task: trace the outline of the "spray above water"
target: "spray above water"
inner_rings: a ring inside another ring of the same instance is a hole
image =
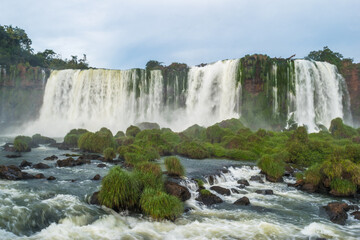
[[[105,126],[113,131],[124,130],[130,125],[142,122],[157,122],[162,127],[168,127],[176,131],[180,131],[194,124],[208,126],[220,121],[231,118],[246,117],[247,112],[242,112],[242,104],[247,104],[243,96],[250,96],[241,80],[242,71],[240,59],[220,61],[200,67],[191,67],[183,78],[177,75],[171,78],[161,70],[145,70],[141,69],[121,70],[107,70],[101,69],[53,71],[46,84],[43,104],[39,119],[29,125],[25,133],[30,134],[39,133],[50,136],[64,136],[71,128],[85,128],[93,132]],[[287,81],[295,87],[293,92],[282,87],[283,82],[277,80],[279,67],[274,62],[270,71],[272,88],[269,94],[269,106],[275,117],[280,115],[280,111],[285,111],[299,125],[306,125],[310,133],[318,130],[319,123],[329,128],[332,118],[340,117],[346,120],[350,119],[349,97],[344,80],[333,65],[322,62],[313,62],[305,60],[294,60],[295,69],[293,74],[286,73]],[[281,101],[284,95],[283,91],[287,91],[288,100],[287,107],[283,107]]]

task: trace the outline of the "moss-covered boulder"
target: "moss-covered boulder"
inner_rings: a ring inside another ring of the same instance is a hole
[[[27,152],[31,151],[32,142],[32,138],[31,138],[27,136],[17,136],[14,140],[14,150],[17,152]]]
[[[35,144],[52,144],[56,143],[56,140],[53,139],[48,137],[43,136],[39,134],[36,134],[32,136],[32,143]]]

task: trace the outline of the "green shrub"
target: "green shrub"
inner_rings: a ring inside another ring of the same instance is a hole
[[[129,165],[131,166],[135,166],[140,163],[146,162],[148,161],[144,155],[136,153],[125,153],[124,158],[125,158],[125,162]]]
[[[306,128],[302,126],[303,127],[298,127],[293,133],[290,138],[291,141],[297,141],[301,143],[306,144],[308,141],[309,140],[308,137],[307,129]]]
[[[238,119],[233,118],[231,119],[223,120],[223,121],[217,124],[218,125],[222,128],[225,128],[231,130],[232,132],[236,132],[241,129],[245,128],[244,124]]]
[[[331,123],[329,130],[331,134],[332,134],[334,138],[349,138],[353,136],[357,135],[357,131],[353,128],[344,124],[341,118],[336,118],[332,120]]]
[[[69,146],[72,147],[77,147],[78,145],[78,141],[80,137],[81,136],[86,133],[89,132],[85,129],[72,129],[69,133],[68,132],[64,138],[64,143]]]
[[[227,151],[226,157],[233,160],[240,160],[249,161],[253,161],[257,160],[259,156],[253,152],[247,150],[243,150],[231,149]]]
[[[16,152],[27,152],[31,151],[31,149],[32,139],[30,137],[26,136],[17,136],[14,140],[14,148]]]
[[[154,148],[145,146],[139,146],[135,144],[130,144],[132,145],[125,146],[121,146],[118,148],[119,158],[124,159],[125,159],[125,154],[128,153],[132,153],[140,155],[147,161],[152,161],[161,157],[159,155],[158,153]]]
[[[196,124],[188,128],[182,132],[180,133],[183,135],[187,138],[191,140],[196,140],[194,139],[201,140],[205,140],[206,138],[206,130],[205,128],[200,126]]]
[[[127,128],[126,132],[126,136],[131,137],[136,137],[137,134],[141,132],[140,128],[139,128],[135,126],[131,125],[131,126]]]
[[[105,149],[103,153],[105,160],[109,161],[113,160],[116,156],[116,153],[114,149],[110,147],[109,147]]]
[[[227,156],[227,149],[224,148],[216,144],[206,143],[204,145],[205,149],[209,152],[210,155],[216,158],[226,158]]]
[[[140,172],[145,174],[146,173],[151,173],[158,177],[161,177],[162,175],[162,171],[160,166],[159,165],[159,164],[148,162],[141,162],[135,166],[135,169]]]
[[[125,135],[123,131],[118,131],[115,136],[115,138],[125,137]]]
[[[350,160],[355,163],[359,164],[360,162],[360,145],[356,144],[351,144],[353,145],[347,145],[345,146],[345,150],[346,158]]]
[[[177,154],[185,156],[190,158],[197,159],[201,159],[210,157],[210,155],[206,148],[201,144],[197,142],[193,141],[185,141],[183,142],[182,142],[175,147],[175,150]]]
[[[166,169],[169,175],[179,176],[183,176],[185,172],[184,168],[180,162],[180,161],[177,157],[171,156],[173,157],[166,157],[164,161]]]
[[[170,144],[162,137],[162,133],[160,130],[156,129],[151,129],[153,130],[144,130],[142,131],[138,134],[137,135],[135,139],[135,144],[144,147],[144,146],[153,148],[162,156],[166,155],[170,155],[172,153],[174,145]]]
[[[140,203],[141,208],[144,213],[148,215],[157,220],[167,219],[170,220],[174,220],[183,213],[184,209],[182,202],[176,197],[165,193],[161,191],[149,188],[146,188],[141,196]]]
[[[235,136],[224,136],[222,140],[222,146],[223,146],[228,149],[242,149],[247,143],[246,137],[245,137],[241,135],[237,135]]]
[[[209,142],[214,143],[219,143],[221,142],[223,137],[227,135],[232,135],[232,133],[230,130],[222,128],[218,125],[216,124],[212,126],[211,126],[206,129],[206,138]]]
[[[142,190],[148,188],[156,189],[159,190],[163,191],[164,189],[164,182],[162,176],[163,175],[157,175],[151,172],[143,172],[136,170],[132,173],[134,173],[134,177],[136,178],[140,185],[140,189]]]
[[[134,209],[138,204],[141,192],[138,180],[130,173],[122,170],[120,166],[116,166],[111,168],[107,175],[103,178],[102,183],[101,189],[98,196],[101,204],[114,209]]]
[[[355,184],[350,181],[345,179],[336,178],[331,181],[331,190],[335,191],[338,194],[346,196],[355,194],[357,190],[357,188],[356,184]]]
[[[180,143],[181,141],[181,139],[179,135],[178,134],[171,131],[166,131],[161,133],[161,136],[165,141],[173,146],[174,146]]]
[[[102,153],[106,148],[115,146],[115,141],[113,138],[111,131],[105,128],[102,128],[101,130],[95,133],[90,132],[84,133],[86,134],[81,135],[78,141],[78,147],[83,150],[91,152]]]
[[[280,178],[284,174],[285,170],[285,163],[282,161],[275,158],[271,155],[264,155],[259,161],[257,165],[262,171],[266,173],[266,175],[267,175],[276,179]]]
[[[316,186],[321,182],[322,176],[320,172],[321,168],[322,167],[318,164],[315,164],[306,170],[304,175],[306,184],[307,183],[310,183]]]
[[[133,137],[127,137],[123,136],[125,137],[119,137],[115,138],[116,143],[120,146],[127,146],[133,144],[135,142],[135,138]]]

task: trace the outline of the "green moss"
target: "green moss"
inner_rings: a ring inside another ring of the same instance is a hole
[[[144,213],[148,215],[157,220],[167,219],[170,220],[174,220],[183,213],[184,209],[182,202],[176,197],[165,193],[161,191],[149,188],[146,188],[141,196],[140,203],[141,208]]]
[[[197,183],[199,187],[200,188],[204,187],[204,181],[200,179],[195,179],[195,180]]]
[[[116,166],[111,168],[108,174],[103,178],[102,183],[101,189],[98,196],[101,204],[114,209],[134,209],[138,204],[141,192],[138,180],[130,173],[122,170],[120,166]]]
[[[110,147],[108,148],[106,148],[103,152],[103,153],[105,160],[109,161],[113,160],[116,156],[116,153],[114,149]]]
[[[114,137],[116,138],[125,137],[125,135],[123,131],[118,131]]]
[[[184,168],[180,162],[180,161],[177,157],[171,156],[173,157],[168,157],[164,159],[164,161],[165,167],[169,175],[182,176],[186,173],[185,172]]]
[[[270,155],[264,155],[259,161],[257,165],[259,166],[259,168],[269,176],[270,176],[276,179],[280,178],[284,174],[285,170],[285,163],[282,161],[275,158],[274,156]]]
[[[207,196],[211,195],[211,192],[209,190],[205,189],[201,189],[200,192],[201,195]]]
[[[131,126],[127,128],[126,132],[126,136],[131,137],[136,137],[137,134],[141,132],[140,128],[139,128],[135,126],[131,125]]]

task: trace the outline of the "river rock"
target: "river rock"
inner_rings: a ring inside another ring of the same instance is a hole
[[[264,183],[264,181],[263,181],[261,176],[257,175],[253,176],[251,176],[250,179],[250,181],[256,181],[260,183]]]
[[[38,175],[37,173],[34,177],[37,179],[44,179],[45,178],[44,174],[40,173]]]
[[[282,176],[278,178],[272,177],[273,176],[264,175],[266,176],[266,180],[270,182],[275,182],[273,183],[279,182],[283,182],[283,180]]]
[[[52,180],[56,180],[57,179],[53,176],[51,176],[47,178],[47,180],[52,181]]]
[[[22,156],[20,155],[7,155],[4,157],[11,158],[18,158]]]
[[[222,199],[214,194],[211,193],[207,194],[201,194],[201,192],[200,191],[199,197],[196,198],[196,200],[201,202],[204,203],[204,204],[209,206],[215,204],[224,202],[222,200]]]
[[[348,208],[348,204],[341,202],[332,202],[325,206],[324,205],[325,210],[329,217],[332,222],[342,225],[345,225],[346,220],[348,217],[347,213],[346,212]]]
[[[312,193],[316,192],[317,188],[316,186],[310,183],[305,183],[305,184],[301,186],[301,190],[306,191],[304,192]]]
[[[244,196],[244,197],[241,198],[235,201],[233,204],[238,205],[249,205],[250,203],[249,199],[248,198]]]
[[[32,166],[32,167],[36,169],[46,169],[50,168],[50,166],[46,164],[42,163],[39,163]]]
[[[92,179],[92,180],[96,180],[96,181],[101,179],[101,176],[98,174],[96,174]]]
[[[213,185],[214,183],[214,175],[213,177],[212,175],[208,177],[208,181],[210,185]]]
[[[258,194],[269,195],[273,195],[273,190],[267,189],[263,190],[257,190],[254,192]]]
[[[11,143],[6,143],[6,144],[2,146],[4,151],[11,152],[15,152],[14,145]]]
[[[353,216],[354,216],[355,219],[360,220],[360,211],[356,211],[350,214]]]
[[[25,160],[23,160],[19,166],[19,168],[23,169],[23,168],[27,167],[31,167],[32,165],[32,163]]]
[[[79,155],[78,160],[101,160],[102,158],[102,156],[95,154],[84,154],[80,156]]]
[[[44,158],[44,160],[56,160],[59,158],[57,156],[53,155],[52,156]]]
[[[228,196],[232,194],[231,193],[230,190],[219,186],[213,186],[211,187],[210,188],[210,189],[222,195]]]
[[[100,205],[100,200],[99,202],[98,196],[99,192],[94,192],[90,199],[90,204],[96,205]]]
[[[165,185],[165,189],[168,194],[178,197],[181,201],[185,201],[189,199],[190,199],[191,195],[188,189],[185,187],[174,182],[168,181],[166,181],[164,185]]]
[[[80,157],[76,160],[71,157],[63,160],[58,160],[57,162],[57,166],[60,167],[70,167],[77,166],[85,164],[90,164],[90,160],[82,159],[80,159]]]
[[[249,182],[245,179],[241,179],[237,181],[237,183],[245,186],[250,186]]]
[[[0,179],[14,180],[33,179],[34,177],[34,176],[25,172],[22,172],[17,166],[13,165],[6,166],[4,165],[0,165]]]
[[[101,163],[96,166],[99,168],[104,168],[108,165]]]

